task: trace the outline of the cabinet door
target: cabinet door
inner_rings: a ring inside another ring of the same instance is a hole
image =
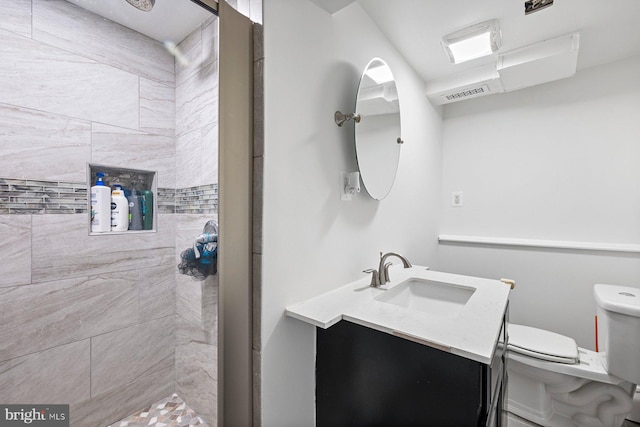
[[[484,389],[483,379],[487,374],[487,366],[471,360],[342,320],[327,330],[317,329],[316,384],[316,423],[317,427],[400,426],[432,426],[445,427],[478,426],[487,411],[483,401]]]

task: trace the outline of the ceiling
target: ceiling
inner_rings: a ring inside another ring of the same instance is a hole
[[[498,54],[520,47],[577,31],[580,31],[580,49],[577,70],[640,54],[640,0],[556,0],[552,6],[525,16],[523,0],[311,0],[331,14],[357,1],[426,83],[451,75],[495,63]],[[178,43],[211,14],[189,0],[157,0],[152,12],[140,12],[123,0],[67,0],[160,41],[170,40]],[[498,19],[502,30],[502,47],[492,56],[454,65],[450,63],[440,43],[442,36],[473,24],[494,18]]]
[[[426,83],[452,74],[495,63],[498,54],[544,40],[568,34],[576,31],[580,31],[580,47],[577,69],[581,69],[640,54],[640,0],[555,0],[553,5],[525,16],[523,0],[356,0],[371,17],[382,31]],[[502,31],[502,47],[492,56],[454,65],[450,63],[440,43],[443,36],[459,29],[494,18],[498,18]],[[355,0],[311,0],[331,13]]]
[[[177,44],[181,41],[205,20],[213,14],[189,0],[157,0],[152,10],[148,12],[140,11],[131,5],[125,0],[66,0],[83,8],[148,36],[161,42],[171,41]]]

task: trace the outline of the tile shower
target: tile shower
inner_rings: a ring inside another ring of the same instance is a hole
[[[176,393],[211,426],[216,425],[217,365],[217,284],[214,277],[200,282],[177,273],[178,254],[192,243],[207,220],[217,218],[217,20],[211,17],[179,44],[193,66],[178,66],[160,43],[82,9],[64,0],[0,0],[0,157],[0,371],[0,403],[69,403],[72,426],[105,426]],[[158,171],[158,232],[120,235],[88,236],[86,163]]]

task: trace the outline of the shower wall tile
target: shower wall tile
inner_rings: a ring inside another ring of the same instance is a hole
[[[140,322],[145,322],[149,320],[160,318],[175,314],[175,286],[176,286],[175,273],[176,265],[172,263],[167,265],[140,270],[138,274],[138,290],[139,316]]]
[[[212,16],[182,41],[178,47],[187,60],[183,63],[176,61],[176,86],[184,83],[198,73],[203,78],[211,67],[207,67],[218,59],[218,18]]]
[[[71,427],[104,427],[110,425],[158,400],[171,395],[175,390],[175,372],[173,359],[166,359],[153,373],[136,378],[131,382],[117,389],[95,396],[90,399],[71,405],[70,410],[72,415],[70,422]]]
[[[218,180],[218,130],[217,125],[218,113],[217,18],[211,18],[206,21],[183,41],[180,46],[190,60],[189,66],[176,64],[176,188],[181,189],[217,184]],[[202,203],[190,203],[190,200],[178,200],[176,211],[194,213],[206,211]],[[217,204],[211,207],[210,212],[217,210]]]
[[[217,123],[218,117],[218,72],[217,61],[213,63],[215,66],[201,68],[198,73],[189,78],[184,82],[176,86],[176,135],[183,135],[191,130],[200,128],[207,124]]]
[[[94,60],[153,80],[173,85],[174,81],[174,58],[161,43],[126,27],[120,25],[74,5],[70,2],[59,0],[33,0],[33,38],[43,42]]]
[[[262,373],[261,369],[262,363],[262,341],[260,332],[261,328],[262,302],[262,249],[263,215],[263,197],[264,185],[263,181],[264,167],[264,54],[263,25],[254,23],[253,28],[254,61],[253,94],[253,194],[252,233],[253,271],[252,284],[253,288],[252,299],[253,359],[253,426],[260,426],[262,422]],[[262,21],[261,10],[259,18],[253,21]],[[252,18],[254,12],[252,3]]]
[[[174,138],[165,136],[148,134],[132,130],[112,126],[93,123],[92,128],[91,161],[96,164],[126,168],[158,171],[158,187],[175,187],[175,145]]]
[[[254,157],[253,162],[253,183],[252,206],[252,252],[255,254],[262,254],[263,250],[263,211],[264,199],[263,195],[264,191],[264,157]]]
[[[262,350],[262,343],[260,331],[261,331],[262,295],[262,285],[261,281],[262,277],[262,255],[254,253],[252,257],[252,266],[253,270],[252,285],[252,330],[254,331],[252,339],[252,346],[253,350],[261,352]]]
[[[254,20],[253,29],[253,43],[254,63],[260,61],[258,60],[264,59],[264,29],[263,25]]]
[[[90,394],[90,340],[83,340],[0,363],[0,401],[4,404],[44,403],[51,404],[75,404],[89,398]]]
[[[0,287],[29,284],[31,280],[31,216],[0,215],[0,258],[2,261],[0,264]]]
[[[91,130],[89,122],[39,111],[26,109],[0,103],[0,139],[0,169],[5,177],[20,179],[82,181],[86,180],[86,164],[90,158]]]
[[[201,179],[201,185],[216,183],[218,183],[218,124],[216,123],[206,125],[202,128],[201,133],[202,156],[201,163],[202,174]]]
[[[139,129],[147,133],[162,135],[173,138],[175,135],[175,85],[159,83],[155,81],[140,77],[140,125]]]
[[[210,64],[218,60],[219,56],[219,19],[213,17],[203,23],[202,28],[202,58],[203,64]]]
[[[264,58],[254,61],[254,73],[253,96],[253,157],[260,157],[264,155]],[[254,28],[261,28],[261,25],[254,25]]]
[[[0,288],[0,360],[5,360],[83,339],[117,329],[129,326],[138,322],[138,293],[136,283],[137,275],[126,272],[54,281],[46,283]]]
[[[0,16],[2,16],[2,20],[0,20],[0,28],[9,31],[28,37],[31,37],[31,0],[0,0]]]
[[[209,426],[217,426],[217,382],[217,346],[194,341],[187,344],[176,347],[176,391],[194,411],[200,415]]]
[[[218,183],[218,127],[217,123],[205,124],[202,128],[194,130],[176,138],[176,187],[180,189],[199,186],[209,185]]]
[[[252,363],[253,385],[253,426],[258,427],[263,425],[262,420],[262,375],[261,371],[262,365],[262,353],[254,349],[252,352]]]
[[[214,316],[207,316],[203,322],[195,323],[178,315],[176,317],[176,347],[187,345],[192,342],[202,343],[208,345],[217,346],[218,340],[217,332],[218,328],[217,317],[217,306],[213,306],[210,312]]]
[[[158,233],[141,233],[88,236],[88,215],[33,215],[32,281],[36,283],[54,280],[120,271],[134,270],[165,265],[174,261],[175,243],[175,229],[170,215],[158,215]]]
[[[176,86],[182,84],[189,78],[198,73],[202,64],[202,33],[201,26],[199,26],[183,40],[179,43],[178,48],[185,60],[183,61],[176,61],[175,67],[176,75]]]
[[[9,67],[0,67],[0,102],[62,115],[130,128],[138,128],[138,76],[57,48],[4,31],[0,29],[0,63],[13,65]],[[67,3],[60,1],[55,1],[50,3]]]
[[[203,310],[202,297],[203,282],[186,275],[178,275],[176,278],[176,313],[183,319],[193,324],[200,325],[202,321]]]
[[[121,387],[143,376],[152,374],[161,370],[169,362],[174,364],[175,328],[175,316],[171,315],[160,319],[156,319],[137,325],[98,336],[92,338],[91,379],[91,395],[96,396]]]
[[[200,142],[201,138],[201,129],[196,129],[187,133],[177,136],[176,141],[176,188],[182,188],[196,186],[201,184],[202,170],[202,147]]]

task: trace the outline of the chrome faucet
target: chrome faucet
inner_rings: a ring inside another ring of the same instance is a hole
[[[389,268],[392,263],[390,262],[386,262],[387,258],[391,256],[394,256],[398,258],[402,261],[404,268],[411,268],[412,266],[408,259],[402,255],[394,252],[390,252],[383,255],[380,251],[380,260],[378,270],[373,269],[363,270],[367,273],[372,273],[372,278],[370,286],[374,287],[378,287],[385,284],[390,282],[389,273]]]

